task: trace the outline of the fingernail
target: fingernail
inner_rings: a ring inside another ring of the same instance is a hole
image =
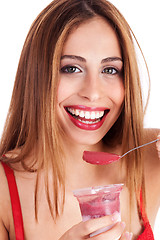
[[[126,225],[125,222],[121,222],[121,225],[123,229],[127,226]]]
[[[159,152],[160,150],[160,140],[156,142],[156,147]]]
[[[133,236],[133,233],[129,233],[129,240],[131,240]]]
[[[121,220],[120,213],[116,211],[117,212],[114,212],[111,218],[113,222],[117,222]]]
[[[157,138],[157,142],[155,143],[159,143],[160,139],[160,135],[158,135]]]
[[[160,135],[158,135],[157,138],[158,141],[155,143],[159,144],[160,139]]]
[[[131,240],[133,236],[133,233],[126,232],[125,235],[125,237],[129,240]]]

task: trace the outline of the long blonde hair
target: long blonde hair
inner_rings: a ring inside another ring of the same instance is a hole
[[[123,109],[121,114],[117,121],[103,139],[105,143],[115,145],[121,142],[124,151],[133,146],[137,146],[143,142],[143,105],[140,80],[133,40],[134,36],[128,24],[120,12],[109,2],[105,0],[56,0],[52,2],[41,12],[33,23],[27,36],[21,55],[16,76],[10,107],[3,134],[1,139],[0,152],[1,156],[14,149],[21,149],[18,156],[6,159],[7,163],[21,162],[25,171],[37,171],[37,182],[35,190],[35,211],[37,219],[37,204],[38,182],[39,173],[43,168],[45,172],[45,185],[48,202],[51,213],[55,220],[60,213],[64,204],[65,180],[65,174],[62,159],[63,150],[61,148],[61,140],[62,132],[57,120],[56,115],[57,91],[59,78],[60,60],[64,43],[69,33],[76,27],[82,23],[96,16],[101,16],[109,22],[117,34],[120,43],[124,65],[124,77],[125,97]],[[142,188],[144,196],[144,187],[143,164],[141,151],[137,150],[132,155],[132,160],[130,161],[129,157],[124,160],[126,165],[127,173],[126,183],[130,191],[131,198],[134,191],[138,193]],[[51,200],[48,183],[48,173],[50,165],[52,166],[53,176],[54,205],[51,204]],[[25,160],[26,156],[34,149],[37,149],[36,156],[33,163],[29,165]],[[60,196],[61,192],[63,197]]]

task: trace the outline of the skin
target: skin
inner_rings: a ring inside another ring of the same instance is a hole
[[[70,35],[64,47],[61,63],[61,76],[58,93],[58,116],[62,126],[67,135],[67,139],[79,146],[80,145],[97,144],[111,127],[119,116],[124,98],[124,92],[122,72],[123,66],[121,52],[118,40],[114,32],[110,26],[100,19],[95,19],[81,26]],[[94,131],[84,131],[73,124],[68,117],[64,108],[66,106],[74,105],[73,104],[78,106],[79,105],[87,107],[101,107],[110,109],[110,111],[106,118],[102,127]],[[70,69],[65,66],[75,66],[76,68],[74,73],[67,73]],[[113,74],[104,73],[105,70],[109,70],[113,71]],[[116,60],[109,61],[108,58],[116,58]],[[90,36],[86,33],[89,29]],[[102,26],[98,23],[101,22]],[[92,27],[94,23],[94,29]],[[85,139],[83,138],[85,133]]]
[[[24,222],[26,239],[39,240],[43,239],[76,240],[89,239],[89,234],[100,228],[116,223],[112,229],[93,238],[95,240],[114,240],[119,237],[120,240],[131,239],[130,231],[134,234],[132,239],[136,239],[138,235],[142,232],[142,226],[139,220],[135,200],[132,206],[132,217],[131,228],[129,228],[129,216],[128,212],[129,206],[129,196],[127,188],[125,186],[121,194],[121,212],[122,222],[117,222],[118,215],[107,216],[83,222],[81,216],[78,203],[72,193],[74,189],[86,187],[124,182],[126,175],[125,170],[118,162],[105,166],[96,166],[88,164],[82,160],[82,154],[84,150],[104,151],[113,152],[120,155],[122,151],[121,146],[117,146],[113,149],[104,146],[100,140],[109,129],[119,116],[124,97],[123,78],[121,74],[110,75],[103,72],[106,66],[122,69],[123,65],[122,60],[102,63],[102,60],[109,57],[116,57],[121,58],[121,54],[119,44],[116,35],[107,22],[100,18],[96,18],[81,25],[71,34],[67,40],[63,50],[63,55],[69,55],[80,56],[84,58],[86,62],[64,57],[61,61],[61,75],[58,93],[58,104],[57,109],[59,121],[65,133],[64,141],[66,180],[66,196],[63,214],[57,220],[56,225],[51,216],[48,207],[44,189],[44,174],[42,170],[40,181],[39,205],[38,222],[37,224],[34,217],[34,186],[36,177],[36,173],[19,172],[15,170],[15,175],[18,187]],[[156,215],[160,202],[160,194],[158,189],[160,188],[160,163],[157,151],[160,156],[160,142],[157,142],[157,150],[155,145],[144,148],[147,203],[147,214],[150,222],[153,228]],[[110,109],[110,115],[108,114],[102,127],[94,131],[89,131],[79,128],[73,124],[65,110],[64,106],[73,105],[83,105],[89,107],[106,107]],[[7,183],[5,175],[1,165],[0,166],[0,174],[1,178],[0,191],[0,239],[7,240],[9,235],[11,240],[15,239],[14,232],[14,227]],[[75,66],[82,71],[71,74],[64,73],[64,67],[67,63]],[[158,130],[146,130],[146,142],[156,138],[158,134]],[[25,161],[33,161],[32,153]],[[52,186],[52,182],[50,180],[50,190]],[[22,168],[18,163],[17,168]]]

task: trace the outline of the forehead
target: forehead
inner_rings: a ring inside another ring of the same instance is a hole
[[[84,23],[81,24],[71,32],[66,40],[63,50],[63,54],[76,53],[78,54],[87,52],[90,50],[95,51],[99,50],[97,51],[104,53],[108,52],[108,54],[115,54],[119,56],[121,56],[121,50],[119,42],[117,35],[115,31],[109,23],[104,19],[100,17],[96,17],[94,18],[89,20]]]

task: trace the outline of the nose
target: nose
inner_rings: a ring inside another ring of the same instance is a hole
[[[92,102],[94,102],[102,98],[103,97],[104,87],[102,86],[102,82],[100,81],[102,81],[99,77],[99,76],[91,74],[90,75],[88,74],[83,81],[83,82],[79,91],[79,96],[84,98]]]

